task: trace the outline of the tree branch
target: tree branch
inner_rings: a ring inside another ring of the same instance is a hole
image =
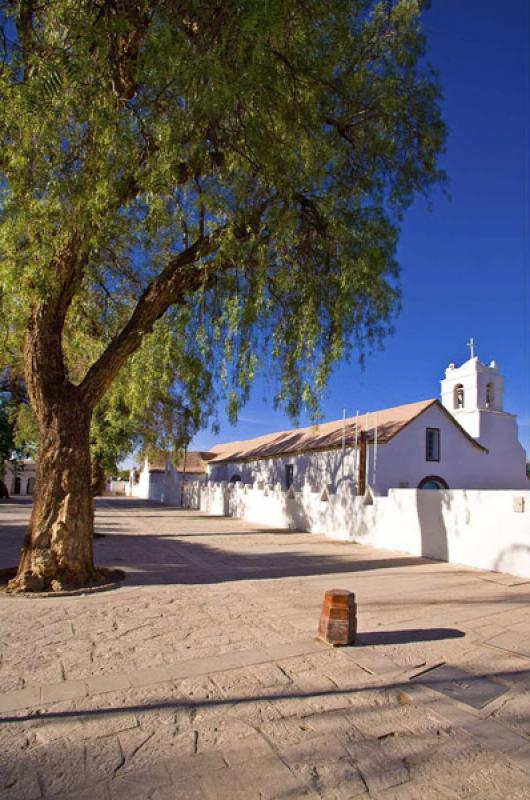
[[[195,242],[173,258],[160,274],[151,283],[140,298],[129,320],[119,334],[112,340],[96,362],[92,366],[79,386],[79,390],[84,400],[90,407],[94,408],[110,386],[115,376],[131,355],[139,349],[144,336],[152,332],[155,323],[173,305],[184,305],[187,301],[187,296],[202,287],[207,289],[215,276],[233,266],[233,262],[228,260],[223,262],[214,259],[198,268],[196,261],[213,254],[227,230],[227,224],[206,235],[201,235]],[[251,231],[256,232],[267,206],[265,199],[256,209],[238,224],[234,231],[235,238],[241,241],[248,239]]]
[[[171,305],[185,303],[187,294],[200,288],[211,275],[214,270],[207,265],[202,268],[197,268],[196,263],[199,258],[210,255],[215,249],[225,228],[219,228],[211,234],[201,237],[172,260],[160,274],[147,288],[139,300],[129,320],[119,334],[112,340],[99,358],[90,368],[80,386],[80,391],[85,402],[93,407],[97,404],[112,382],[115,376],[127,360],[140,346],[145,335],[151,332],[155,323]]]

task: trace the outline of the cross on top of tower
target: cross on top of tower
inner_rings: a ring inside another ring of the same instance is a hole
[[[470,349],[470,355],[471,359],[474,358],[475,352],[475,344],[474,339],[472,336],[467,344],[467,345]]]

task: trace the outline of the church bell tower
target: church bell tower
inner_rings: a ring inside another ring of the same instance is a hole
[[[483,364],[474,353],[474,343],[472,338],[469,343],[472,357],[459,367],[451,362],[445,372],[445,379],[441,381],[441,394],[442,404],[468,433],[486,447],[499,436],[514,435],[514,425],[516,434],[515,416],[504,411],[504,379],[500,374],[495,361],[491,361],[488,365]]]

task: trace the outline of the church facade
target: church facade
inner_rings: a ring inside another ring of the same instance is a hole
[[[334,492],[345,482],[356,495],[364,495],[368,489],[376,495],[386,495],[391,488],[450,489],[529,489],[525,451],[519,442],[516,417],[504,410],[504,381],[495,362],[486,365],[474,356],[459,367],[451,362],[441,383],[441,402],[435,398],[382,410],[309,428],[285,431],[244,441],[225,443],[212,448],[207,468],[209,480],[250,483],[300,491],[307,485],[315,492],[325,487]]]

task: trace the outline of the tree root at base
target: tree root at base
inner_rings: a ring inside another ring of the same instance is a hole
[[[100,588],[118,585],[124,580],[125,575],[121,570],[102,568],[95,569],[89,577],[82,577],[74,575],[56,575],[48,579],[43,576],[28,570],[19,575],[16,574],[16,569],[10,570],[2,570],[5,578],[9,578],[7,585],[0,591],[14,595],[19,594],[48,595],[67,593],[81,593],[85,591],[96,591]]]

